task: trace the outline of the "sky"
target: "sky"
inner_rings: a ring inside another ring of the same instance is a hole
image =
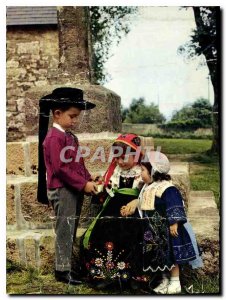
[[[121,96],[121,102],[124,107],[128,107],[132,99],[142,97],[146,98],[146,104],[153,102],[159,105],[160,113],[161,111],[168,120],[174,111],[180,109],[185,105],[192,103],[199,97],[209,98],[210,102],[213,103],[213,89],[210,81],[208,90],[208,67],[199,65],[201,61],[199,57],[193,61],[188,61],[182,56],[177,54],[178,47],[189,41],[192,31],[195,27],[195,21],[191,7],[186,10],[176,6],[157,7],[151,6],[143,6],[139,8],[138,14],[131,17],[131,32],[121,40],[120,44],[112,49],[113,55],[104,66],[113,79],[107,83],[103,85]]]

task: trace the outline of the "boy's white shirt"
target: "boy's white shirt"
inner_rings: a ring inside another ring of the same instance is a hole
[[[162,195],[167,188],[173,186],[172,181],[164,181],[166,180],[159,182],[154,182],[151,184],[150,185],[146,184],[143,187],[139,195],[138,200],[138,209],[141,219],[143,216],[143,210],[154,210],[155,208],[155,196],[161,198]]]
[[[54,127],[58,129],[63,132],[65,132],[65,130],[58,124],[54,122],[53,124],[53,128]]]

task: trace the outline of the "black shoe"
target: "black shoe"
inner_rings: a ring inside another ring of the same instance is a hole
[[[113,285],[114,282],[111,280],[104,280],[100,282],[95,285],[95,288],[98,289],[105,289]]]
[[[77,279],[78,278],[75,278],[72,272],[68,271],[57,271],[56,269],[55,274],[55,278],[57,281],[64,282],[68,284],[76,285],[78,284],[82,284],[82,281]]]
[[[134,291],[138,291],[136,290],[140,289],[141,285],[140,282],[136,281],[135,279],[131,279],[130,282],[130,288]]]

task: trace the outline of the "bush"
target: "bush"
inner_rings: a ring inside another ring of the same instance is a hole
[[[208,127],[203,127],[202,121],[200,119],[194,118],[193,119],[185,120],[176,120],[168,122],[169,123],[161,124],[159,126],[160,128],[165,129],[179,131],[183,130],[192,131],[197,129],[201,127],[206,128]]]

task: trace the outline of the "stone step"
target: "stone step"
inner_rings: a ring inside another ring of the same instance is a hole
[[[178,173],[182,173],[189,174],[189,164],[190,163],[184,162],[175,161],[170,163],[170,174]]]
[[[38,144],[37,137],[29,137],[26,142],[7,142],[7,168],[6,173],[10,175],[20,175],[29,176],[37,174],[38,170]],[[101,169],[106,169],[109,164],[109,157],[111,146],[117,135],[104,132],[103,133],[93,134],[85,134],[79,135],[80,146],[87,147],[90,149],[90,154],[84,158],[86,166],[90,172],[95,172]],[[149,137],[141,137],[142,145],[145,146],[154,147],[154,142],[153,138]],[[102,160],[101,162],[100,155],[102,154]],[[105,151],[101,151],[102,148]]]
[[[6,173],[9,175],[22,175],[27,176],[36,175],[38,172],[38,142],[11,142],[7,144],[7,168]],[[106,169],[109,163],[108,162],[110,150],[113,140],[111,139],[103,139],[99,140],[83,140],[80,142],[80,146],[87,147],[90,149],[90,155],[84,158],[86,166],[91,172],[95,172],[99,169]],[[104,149],[103,153],[104,153],[103,161],[99,158],[98,160],[98,153],[100,156],[100,151],[98,147]]]
[[[215,200],[214,195],[212,191],[191,191],[190,193],[188,205],[188,217],[196,234],[198,241],[206,239],[219,241],[219,224],[220,220],[219,213]]]
[[[54,247],[55,236],[53,224],[52,227],[48,229],[28,229],[18,230],[12,227],[8,226],[7,231],[7,258],[26,266],[31,266],[42,269],[52,271],[54,263],[55,252]],[[213,192],[209,191],[191,191],[190,193],[188,211],[188,218],[195,232],[198,243],[204,248],[210,245],[216,245],[218,248],[219,236],[219,215],[214,198]],[[74,252],[77,253],[79,245],[79,239],[86,230],[87,226],[78,228],[76,236],[77,238],[74,247]],[[206,256],[210,255],[208,251],[203,254],[204,268],[209,271],[209,265],[210,263]]]
[[[120,133],[117,133],[105,131],[106,132],[94,133],[86,133],[88,132],[80,133],[76,133],[76,137],[77,136],[79,141],[88,140],[106,140],[104,139],[109,140],[107,139],[113,140],[117,138]],[[36,135],[31,135],[26,137],[26,142],[38,142],[38,136]]]
[[[27,267],[30,266],[34,267],[38,269],[46,270],[48,267],[52,271],[54,265],[55,249],[55,234],[54,229],[37,229],[33,230],[8,230],[7,233],[6,252],[7,250],[7,259],[18,263]],[[84,228],[78,228],[76,238],[79,240],[85,230]]]
[[[42,204],[37,201],[37,175],[28,176],[18,175],[7,175],[7,225],[13,226],[16,228],[24,229],[23,228],[29,229],[40,228],[49,228],[50,225],[51,227],[53,214],[52,208]],[[188,170],[188,164],[181,163],[181,169],[179,163],[172,163],[170,173],[172,177],[173,182],[180,190],[186,205],[187,205],[188,197],[190,189],[190,186]],[[88,214],[90,205],[90,197],[85,197],[83,205],[81,218],[85,218]],[[99,168],[98,173],[103,174],[105,170]]]
[[[188,202],[190,190],[190,186],[189,169],[189,163],[185,162],[171,162],[170,165],[170,171],[169,173],[171,176],[173,184],[179,189],[181,193],[186,207],[188,206]]]
[[[40,226],[44,227],[48,225],[51,221],[50,217],[52,213],[52,209],[45,205],[40,204],[37,200],[37,176],[33,176],[27,177],[26,176],[14,176],[7,176],[7,185],[6,190],[7,202],[7,212],[6,217],[7,221],[7,225],[14,225],[14,227],[19,229],[26,228],[34,228],[34,226]]]

